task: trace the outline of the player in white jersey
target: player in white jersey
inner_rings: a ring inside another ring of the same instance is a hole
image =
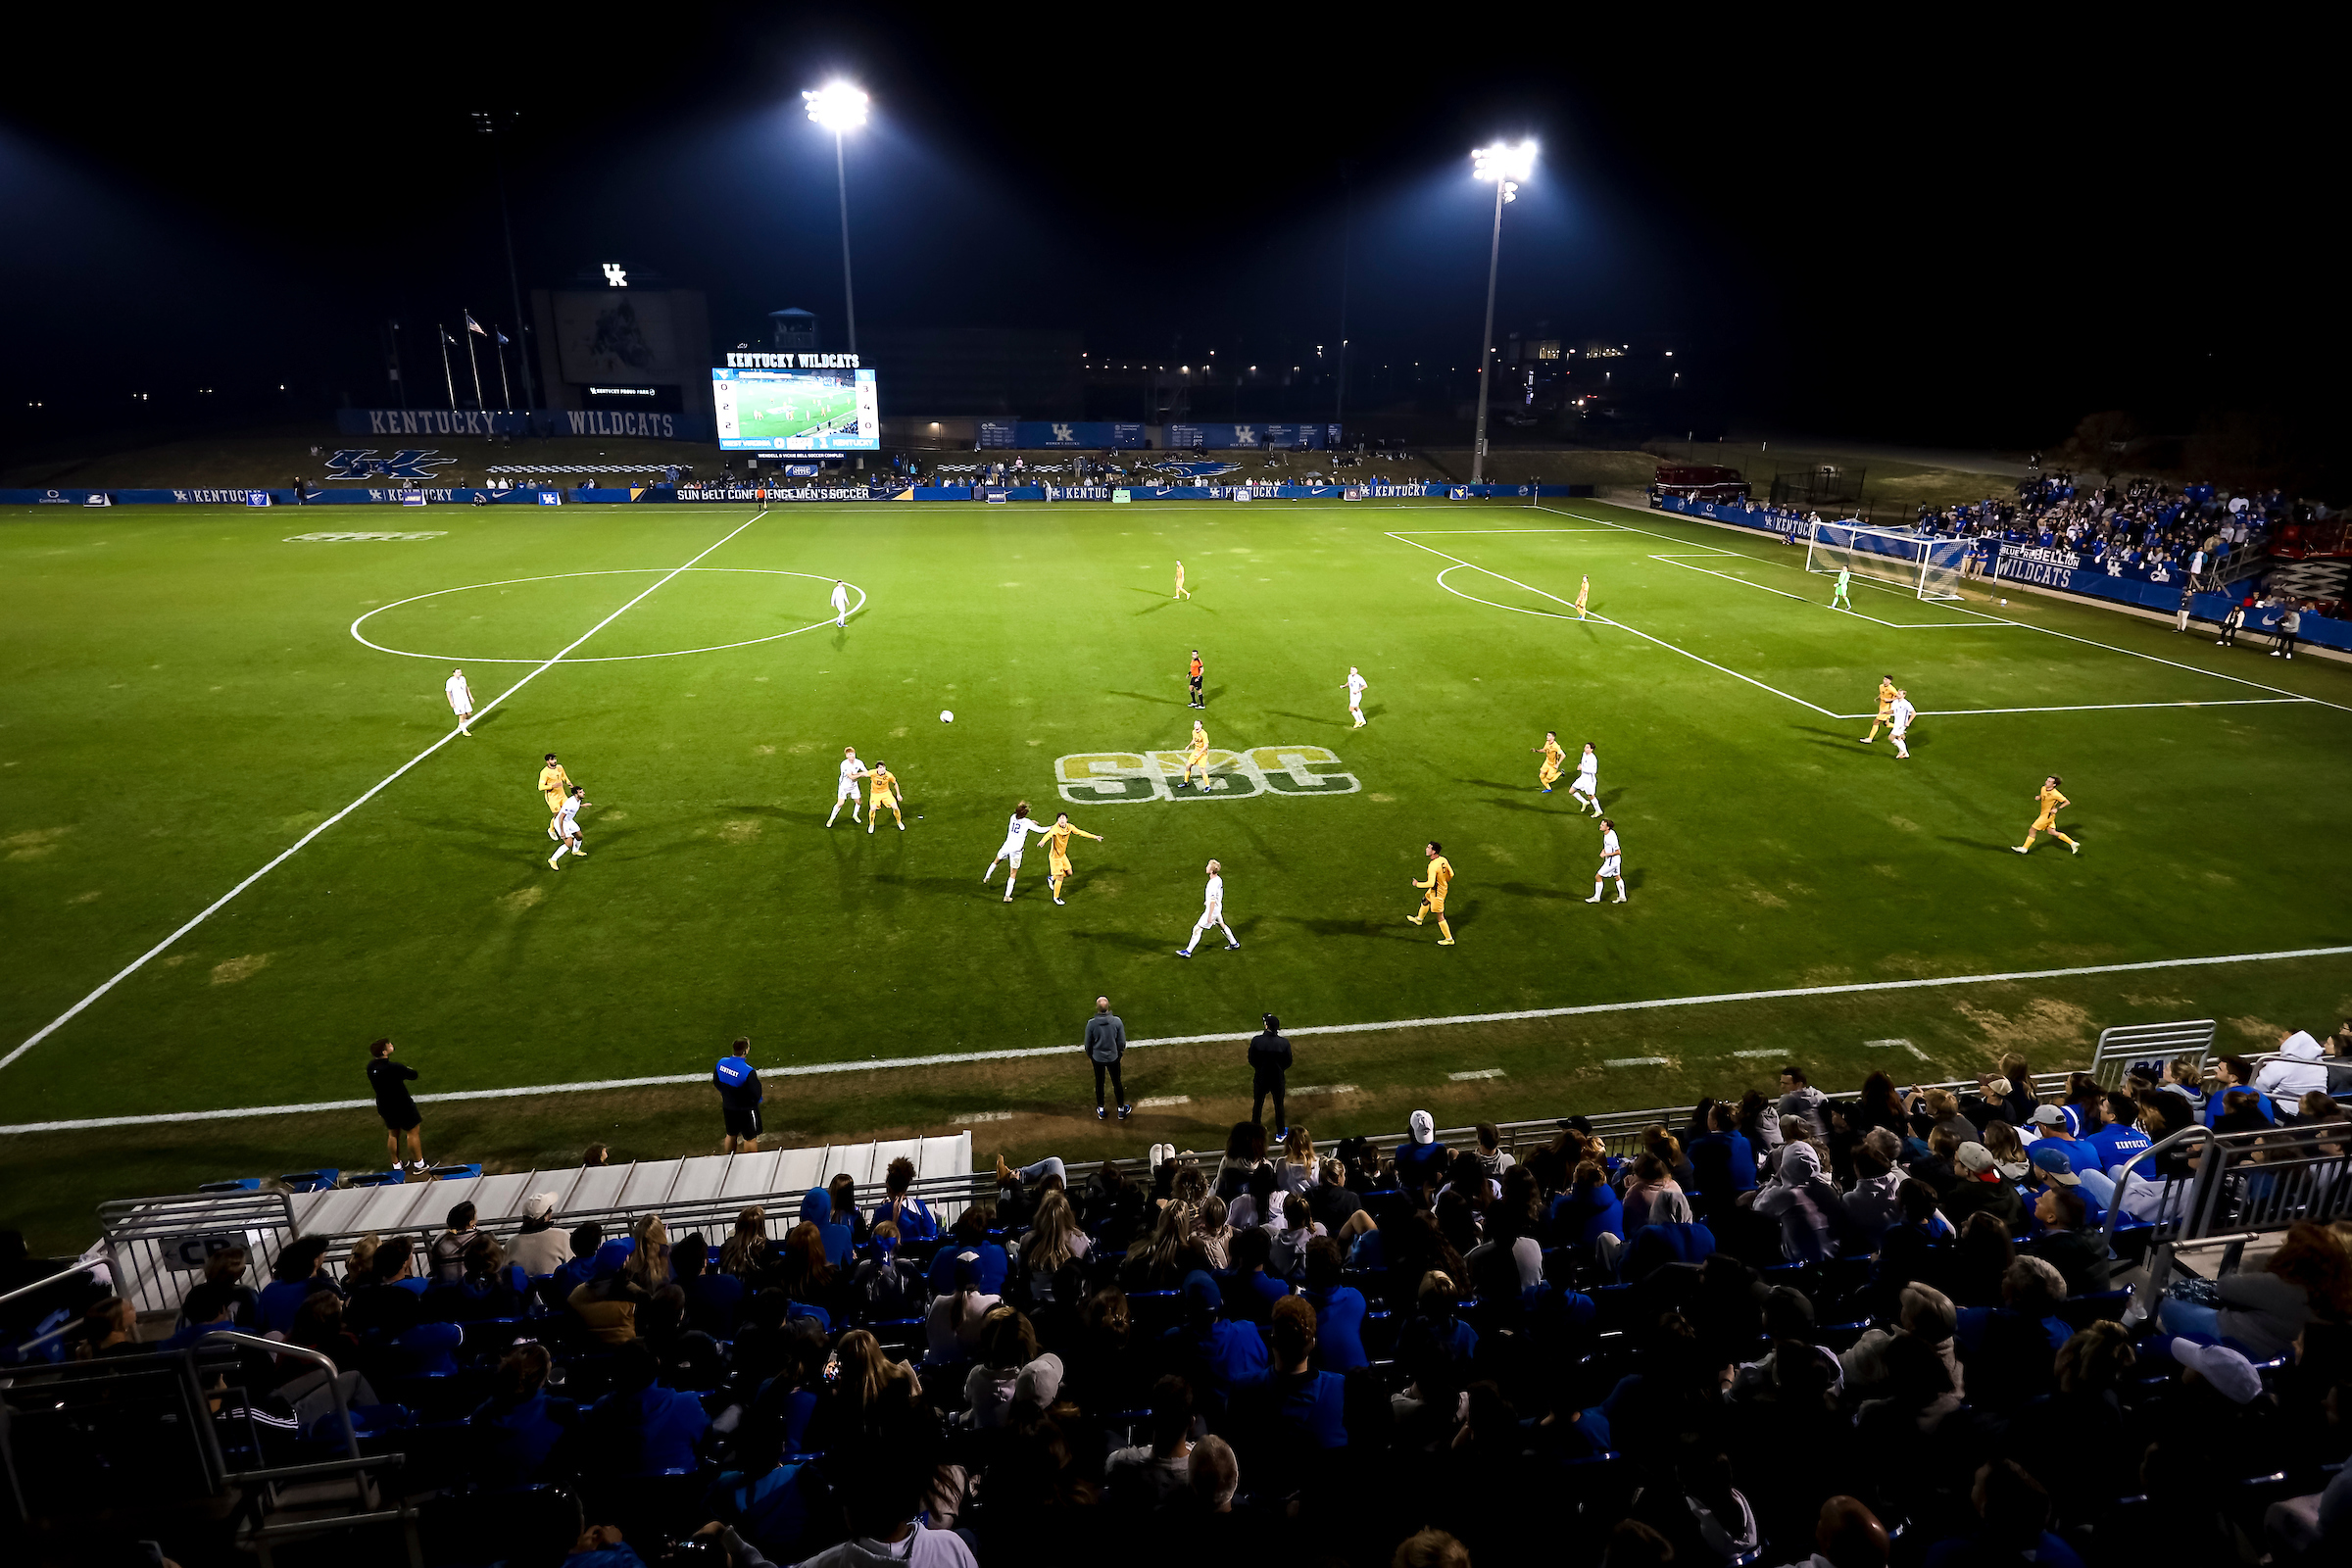
[[[845,758],[840,765],[836,801],[825,826],[832,826],[842,804],[848,803],[852,809],[854,825],[859,820],[858,780],[867,775],[869,771],[858,758],[854,747],[845,747]]]
[[[1225,921],[1223,910],[1224,886],[1219,862],[1213,859],[1205,865],[1207,877],[1202,914],[1197,922],[1185,948],[1175,955],[1190,959],[1201,936],[1212,926],[1222,931],[1227,940],[1229,950],[1238,950],[1240,944]]]
[[[560,868],[561,858],[568,852],[585,858],[577,817],[578,810],[585,806],[584,787],[574,784],[570,788],[553,825],[560,842],[549,862],[552,868]]]
[[[849,612],[850,598],[845,581],[837,580],[830,596],[830,603],[836,612],[836,627],[846,627],[846,618]]]
[[[1601,814],[1601,756],[1592,749],[1592,744],[1586,740],[1586,754],[1576,760],[1576,783],[1569,784],[1569,795],[1580,795],[1592,809],[1592,816]]]
[[[1052,829],[1030,817],[1030,805],[1024,801],[1017,804],[1008,821],[1006,838],[982,877],[984,884],[991,878],[999,861],[1009,861],[1004,902],[1011,901],[1027,838],[1031,833],[1048,834]]]
[[[470,735],[468,724],[475,703],[462,668],[457,668],[445,682],[445,694],[459,723],[462,734]]]
[[[1586,903],[1601,903],[1604,881],[1614,878],[1617,884],[1616,902],[1628,902],[1622,871],[1622,861],[1619,840],[1612,819],[1602,818],[1603,836],[1600,866],[1596,874],[1594,894]]]
[[[1889,738],[1899,760],[1908,760],[1906,735],[1908,729],[1916,716],[1916,709],[1908,700],[1905,690],[1897,689],[1890,710],[1891,720]]]
[[[1368,685],[1356,667],[1351,665],[1347,684],[1349,710],[1353,722],[1351,727],[1365,727],[1366,720],[1361,710],[1362,696]]]

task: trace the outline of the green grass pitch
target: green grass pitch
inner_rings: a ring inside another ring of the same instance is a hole
[[[1935,605],[1870,586],[1848,615],[1778,542],[1607,506],[1151,505],[534,508],[18,510],[0,515],[0,1054],[14,1050],[323,821],[381,789],[0,1071],[0,1123],[353,1099],[365,1041],[391,1034],[436,1092],[699,1072],[738,1033],[765,1065],[1069,1044],[1098,993],[1111,994],[1137,1037],[1250,1031],[1269,1007],[1293,1026],[1411,1019],[1713,993],[2280,951],[2345,941],[2341,775],[2352,738],[2352,677],[2336,663],[2275,661],[2151,622],[2047,600]],[[1051,818],[1065,779],[1138,800],[1067,807],[1087,830],[1065,907],[1051,904],[1036,848],[1009,908],[981,879],[1016,799]],[[1565,793],[1538,794],[1534,748],[1546,728],[1598,745],[1603,802],[1623,840],[1632,902],[1589,906],[1600,835]],[[1204,655],[1211,745],[1231,754],[1226,789],[1172,799],[1141,760],[1186,741],[1185,660]],[[844,744],[904,781],[908,828],[823,827]],[[587,788],[587,858],[552,871],[535,771],[553,750]],[[1909,761],[1858,744],[1883,671],[1922,710]],[[1454,862],[1453,949],[1407,923],[1430,838]],[[1176,959],[1216,857],[1242,951]],[[2037,783],[2062,773],[2081,857],[2047,841],[2018,858]],[[451,727],[440,683],[461,662],[491,712],[392,778]],[[1483,1063],[1481,1029],[1433,1034],[1426,1076]],[[1827,1082],[1881,1064],[1852,1042],[1819,1042]],[[1351,662],[1369,678],[1368,728],[1349,729],[1343,686]],[[429,531],[405,540],[287,542],[311,529]],[[844,631],[824,604],[836,576],[867,596]],[[1738,1023],[1657,1014],[1660,1038]],[[1588,575],[1594,620],[1566,611]],[[2195,1000],[2194,973],[2155,988]],[[1195,598],[1170,600],[1178,558]]]
[[[764,382],[739,382],[739,432],[741,440],[781,446],[808,435],[827,433],[841,426],[855,428],[858,403],[855,386],[828,388],[815,383],[778,385]]]

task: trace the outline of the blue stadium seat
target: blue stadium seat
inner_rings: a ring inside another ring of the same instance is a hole
[[[277,1178],[298,1193],[307,1193],[329,1190],[335,1186],[340,1174],[339,1170],[330,1167],[315,1170],[282,1174]]]
[[[222,1180],[200,1184],[196,1191],[201,1194],[234,1193],[259,1190],[262,1179],[249,1177]]]

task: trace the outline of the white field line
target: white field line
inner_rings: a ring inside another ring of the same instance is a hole
[[[602,575],[654,575],[663,568],[636,568],[556,574],[497,581],[434,591],[376,606],[353,621],[349,629],[355,640],[371,649],[394,656],[462,664],[529,664],[537,662],[528,658],[475,658],[400,650],[377,644],[361,634],[360,628],[375,615],[427,599],[485,588]],[[721,652],[789,638],[836,622],[831,614],[794,630],[724,645],[631,656],[592,656],[570,662],[576,663],[631,662]],[[769,568],[697,568],[714,574],[786,575],[832,582],[818,574]],[[858,595],[858,601],[847,613],[854,618],[863,610],[868,597],[862,587],[849,585]]]
[[[1497,1068],[1483,1069],[1449,1072],[1446,1075],[1449,1080],[1457,1082],[1478,1080],[1498,1079],[1505,1076],[1504,1070]]]
[[[990,1111],[967,1112],[954,1115],[949,1118],[951,1124],[963,1125],[1007,1121],[1013,1119],[1014,1113],[1008,1110],[994,1110]]]
[[[1609,617],[1589,613],[1584,619],[1590,622],[1615,626],[1740,681],[1752,685],[1829,717],[1837,718],[1840,715],[1751,677],[1709,661],[1668,642]],[[1573,603],[1489,568],[1419,543],[1397,532],[1390,531],[1388,536],[1462,566],[1481,571],[1532,593],[1573,609]],[[1438,579],[1442,587],[1447,587],[1444,582],[1445,572],[1441,572]],[[1548,614],[1553,612],[1529,612],[1533,613]],[[1463,593],[1464,598],[1473,597]],[[1497,608],[1514,608],[1505,606]]]
[[[1955,612],[2049,635],[2163,664],[2196,674],[2248,686],[2299,701],[2309,702],[2352,712],[2352,707],[2299,694],[2261,682],[2189,664],[2025,621],[2016,620],[1965,606],[1954,605]],[[1690,541],[1616,522],[1609,518],[1593,516],[1558,508],[1545,507],[1539,509],[1581,521],[1601,523],[1605,526],[1688,545]],[[1727,551],[1723,553],[1765,564],[1802,571],[1802,567],[1791,563],[1739,551]],[[1882,585],[1865,582],[1865,586],[1880,587],[1888,592],[1901,592]]]
[[[1544,1019],[1723,1004],[2006,983],[2352,955],[2352,945],[2161,959],[2061,968],[1734,992],[1535,1009],[1293,1028],[1292,1036],[1339,1035]],[[154,1123],[194,1122],[373,1108],[372,1098],[344,1101],[0,1125],[0,1135],[84,1130]],[[1080,1054],[1083,1047],[1073,1044],[862,1060],[786,1065],[759,1069],[769,1076],[810,1076],[923,1067],[956,1063]],[[460,1102],[618,1089],[709,1083],[708,1072],[417,1095],[417,1102]],[[1129,1049],[1238,1042],[1238,1034],[1226,1032],[1129,1041]],[[1354,1085],[1339,1084],[1291,1090],[1292,1095],[1355,1093]]]
[[[1634,1056],[1618,1058],[1605,1058],[1602,1065],[1610,1067],[1626,1067],[1663,1065],[1670,1065],[1671,1058],[1663,1056]]]
[[[1741,1051],[1729,1054],[1734,1059],[1764,1059],[1777,1057],[1786,1058],[1789,1053],[1775,1049]]]
[[[1689,565],[1686,562],[1664,555],[1651,555],[1649,559],[1717,577],[1802,604],[1818,606],[1819,602],[1805,596],[1772,588],[1749,579],[1700,566]],[[1894,622],[1847,609],[1833,608],[1832,612],[1869,621],[1889,629],[1990,629],[1986,626],[1960,620],[1937,622]],[[1993,624],[2015,626],[2015,622],[2000,620],[1995,616]]]
[[[0,1069],[6,1068],[203,922],[324,832],[345,818],[462,733],[453,728],[302,837],[1,1058]],[[509,699],[650,595],[768,514],[763,510],[628,601],[557,655],[530,671],[473,714],[478,718]]]
[[[1133,1102],[1137,1108],[1154,1108],[1190,1104],[1192,1098],[1188,1094],[1139,1099]]]

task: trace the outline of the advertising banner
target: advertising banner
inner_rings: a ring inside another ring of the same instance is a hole
[[[1162,427],[1162,445],[1169,450],[1322,450],[1339,445],[1341,425],[1328,423],[1171,423]]]
[[[1146,441],[1145,427],[1141,422],[984,420],[979,423],[978,446],[983,449],[1042,450],[1047,449],[1101,450],[1115,448],[1134,450],[1143,448]]]
[[[397,438],[416,436],[628,436],[656,440],[711,441],[712,421],[700,415],[647,411],[574,411],[377,410],[338,409],[337,427],[343,434]]]

